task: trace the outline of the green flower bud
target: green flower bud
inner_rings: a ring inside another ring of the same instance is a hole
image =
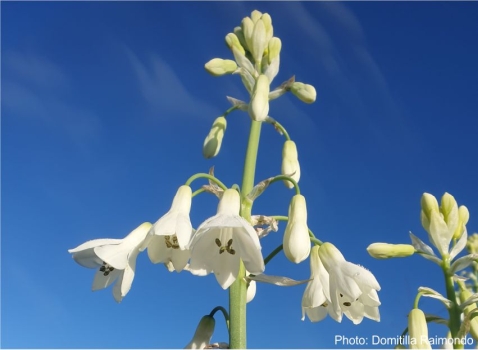
[[[469,219],[469,213],[468,208],[462,205],[458,209],[458,215],[459,219],[458,220],[458,224],[456,229],[454,232],[453,239],[459,239],[464,232]]]
[[[207,72],[214,76],[221,76],[227,74],[231,74],[237,69],[237,65],[235,61],[231,60],[226,60],[218,58],[214,58],[205,64],[205,68]]]
[[[432,195],[428,193],[424,193],[422,196],[421,201],[421,207],[424,213],[429,220],[430,216],[431,211],[439,211],[439,207],[436,198]]]
[[[295,142],[287,139],[284,143],[282,154],[282,163],[281,174],[289,176],[297,182],[299,181],[301,173],[300,170],[300,165],[298,159],[298,154]],[[290,181],[284,180],[284,184],[290,189],[294,187],[294,186]]]
[[[233,46],[234,47],[240,52],[244,55],[245,55],[245,50],[239,39],[237,35],[233,33],[230,33],[226,35],[225,39],[226,43],[231,50],[233,50]]]
[[[315,88],[311,85],[298,82],[294,82],[291,87],[291,92],[302,101],[306,103],[313,103],[316,99],[316,92]]]
[[[266,32],[265,27],[263,22],[260,18],[254,25],[252,40],[252,45],[250,48],[251,53],[256,63],[257,62],[261,62],[264,51],[267,46],[266,36]]]
[[[266,31],[266,41],[269,41],[273,36],[273,29],[271,16],[267,13],[264,13],[261,18],[264,24]]]
[[[297,264],[303,261],[309,256],[311,247],[307,222],[307,211],[305,197],[301,195],[295,195],[292,199],[289,208],[289,219],[284,233],[283,242],[283,249],[286,256],[290,261]]]
[[[249,106],[249,114],[252,119],[256,121],[263,121],[267,118],[269,111],[269,97],[268,97],[270,89],[268,77],[262,74],[261,74],[256,81]]]
[[[406,244],[399,244],[377,243],[372,243],[367,249],[368,253],[373,257],[377,259],[385,259],[399,257],[407,257],[412,255],[415,253],[415,249],[412,245]]]
[[[239,26],[234,28],[234,33],[237,37],[241,46],[244,48],[242,49],[248,49],[245,39],[243,31],[241,27]],[[245,55],[245,52],[244,53]]]
[[[268,63],[271,64],[271,63],[275,58],[279,56],[281,49],[281,40],[279,39],[280,38],[275,37],[271,38],[268,44]]]
[[[244,37],[248,50],[250,50],[252,46],[252,40],[254,24],[250,17],[245,17],[242,21],[241,25],[244,36]]]
[[[455,231],[458,224],[459,217],[458,216],[458,208],[457,203],[454,197],[448,193],[445,193],[441,199],[441,203],[440,210],[449,229]]]
[[[203,156],[207,159],[214,157],[219,153],[224,135],[227,126],[227,122],[225,117],[221,116],[215,120],[211,129],[209,133],[204,142],[203,149]]]
[[[207,315],[202,317],[199,323],[193,338],[191,341],[184,349],[203,349],[209,344],[215,329],[215,320],[211,315]]]
[[[418,309],[412,309],[408,316],[408,328],[410,340],[410,349],[432,349],[428,340],[428,329],[426,320],[425,315],[422,310]]]
[[[251,13],[251,19],[254,24],[262,17],[262,13],[261,12],[257,10],[253,10]]]

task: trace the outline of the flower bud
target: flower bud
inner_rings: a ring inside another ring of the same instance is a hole
[[[439,211],[439,207],[436,198],[432,195],[428,193],[424,193],[422,196],[421,201],[421,206],[422,210],[427,218],[430,220],[430,216],[432,211]]]
[[[248,303],[254,299],[256,292],[256,281],[250,280],[247,288],[246,299],[246,303]]]
[[[234,46],[242,55],[245,55],[245,50],[238,37],[237,34],[234,33],[230,33],[226,35],[225,40],[228,47],[229,47],[232,51]],[[241,33],[242,35],[242,31],[241,29]]]
[[[268,44],[266,40],[266,32],[265,27],[263,21],[259,19],[254,26],[252,37],[252,45],[250,48],[250,50],[255,62],[261,62],[264,51]]]
[[[458,240],[464,232],[469,219],[469,213],[468,208],[462,205],[458,209],[458,224],[456,229],[454,232],[453,239],[454,239]]]
[[[273,36],[273,29],[271,16],[267,13],[264,13],[261,18],[264,24],[266,31],[266,41],[269,42],[269,41]]]
[[[474,340],[478,342],[478,317],[475,317],[471,319],[470,324],[470,333]],[[462,303],[468,299],[472,294],[468,289],[464,288],[464,285],[460,285],[460,291],[459,296]],[[465,316],[467,315],[473,310],[477,307],[476,303],[473,303],[465,307],[464,312]]]
[[[219,153],[224,135],[227,126],[227,122],[225,117],[221,116],[216,118],[210,131],[204,142],[203,149],[203,156],[207,159],[214,157]]]
[[[290,261],[297,264],[303,261],[309,256],[311,247],[307,222],[307,211],[305,197],[301,195],[295,195],[292,199],[289,208],[289,216],[283,239],[283,249],[286,256]]]
[[[299,181],[300,177],[300,165],[298,159],[298,155],[296,146],[294,142],[290,140],[286,140],[283,147],[282,158],[282,163],[281,174],[284,175],[289,176],[297,182]],[[290,181],[284,180],[284,184],[290,189],[294,187],[294,186]]]
[[[268,77],[262,74],[261,74],[256,81],[249,106],[249,114],[252,119],[256,121],[264,121],[268,115],[269,111],[269,97],[268,97],[270,89]]]
[[[442,196],[440,210],[449,229],[455,231],[458,224],[458,208],[457,203],[454,197],[448,193],[446,193]]]
[[[218,58],[214,58],[205,64],[205,68],[207,72],[214,76],[221,76],[227,74],[231,74],[237,69],[237,65],[235,61],[231,60],[226,60]]]
[[[254,24],[258,22],[262,16],[262,14],[261,12],[257,10],[253,10],[251,13],[251,17],[250,17],[252,21]]]
[[[281,47],[281,40],[276,37],[272,37],[268,43],[268,63],[271,64],[271,63],[274,59],[280,55]]]
[[[428,329],[426,320],[425,315],[422,310],[418,309],[412,309],[408,316],[408,328],[410,339],[410,349],[432,349],[428,340]]]
[[[239,26],[234,28],[234,33],[239,41],[240,44],[243,49],[247,49],[247,45],[245,40],[244,33],[242,27]],[[245,54],[245,51],[242,53]],[[227,42],[227,38],[226,36],[226,40]]]
[[[252,39],[254,24],[250,17],[245,17],[242,21],[241,25],[248,51],[249,49],[249,52],[252,46]]]
[[[373,257],[377,259],[385,259],[399,257],[407,257],[412,255],[415,253],[415,249],[412,245],[406,244],[399,244],[377,243],[372,243],[367,249],[368,253]]]
[[[199,323],[193,338],[190,343],[186,345],[184,349],[203,349],[209,344],[211,339],[214,332],[215,324],[215,318],[209,315],[205,315],[207,316],[203,316]]]
[[[315,88],[311,85],[298,82],[294,82],[291,87],[291,92],[302,101],[309,104],[314,102],[316,99],[316,92]]]

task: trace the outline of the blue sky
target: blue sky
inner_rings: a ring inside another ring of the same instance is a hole
[[[320,240],[334,243],[348,260],[371,269],[381,285],[381,323],[365,320],[357,327],[345,318],[340,325],[330,318],[319,323],[301,322],[301,298],[305,286],[283,288],[260,284],[255,298],[248,306],[248,346],[255,348],[311,348],[334,347],[334,335],[395,337],[402,332],[419,285],[445,291],[438,267],[418,256],[400,260],[376,261],[367,254],[366,247],[373,242],[409,243],[409,230],[427,240],[419,219],[420,197],[424,191],[439,197],[447,191],[470,210],[469,233],[478,231],[477,139],[478,133],[478,12],[476,3],[426,2],[419,3],[245,2],[87,2],[2,3],[2,148],[1,347],[32,348],[182,348],[190,339],[200,318],[217,305],[227,305],[227,292],[222,290],[213,276],[196,277],[186,273],[170,273],[161,265],[151,265],[146,254],[139,255],[133,288],[120,305],[115,302],[110,290],[90,292],[94,272],[76,265],[66,250],[94,238],[121,238],[145,220],[154,222],[168,210],[176,190],[191,175],[215,167],[217,176],[227,184],[240,183],[249,122],[246,113],[231,113],[221,153],[212,160],[202,159],[202,144],[214,119],[229,107],[225,94],[246,100],[246,94],[238,76],[215,78],[204,72],[204,63],[215,57],[232,58],[223,38],[255,8],[272,16],[275,35],[282,39],[281,69],[276,84],[296,75],[296,80],[315,85],[318,100],[312,105],[303,104],[291,95],[272,101],[269,114],[283,124],[297,144],[302,171],[301,190],[308,200],[309,226]],[[261,136],[257,181],[279,173],[283,138],[266,125]],[[255,204],[256,214],[286,215],[291,193],[283,185],[272,186]],[[293,266],[282,254],[265,267],[268,274],[304,279],[309,277],[308,261]],[[194,198],[191,216],[194,227],[216,212],[216,199],[205,195]],[[282,242],[283,226],[261,242],[266,255]],[[438,301],[426,300],[421,304],[426,312],[444,315],[443,306]],[[227,341],[226,329],[220,317],[212,341]],[[431,327],[431,334],[445,336],[445,327]]]

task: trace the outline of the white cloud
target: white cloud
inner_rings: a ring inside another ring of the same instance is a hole
[[[187,118],[199,118],[210,121],[211,116],[220,115],[221,111],[215,107],[201,100],[188,91],[170,65],[169,65],[157,55],[152,54],[148,64],[143,63],[130,49],[125,48],[131,64],[136,74],[142,96],[154,111],[166,116],[182,117]]]
[[[88,142],[98,137],[101,126],[100,120],[96,114],[82,107],[77,106],[60,97],[65,90],[71,87],[70,80],[60,67],[52,62],[34,55],[28,55],[17,52],[7,52],[4,63],[7,74],[2,86],[2,99],[3,105],[6,109],[4,116],[25,120],[32,119],[43,122],[49,128],[55,132],[64,133],[74,141],[78,146],[83,148]]]

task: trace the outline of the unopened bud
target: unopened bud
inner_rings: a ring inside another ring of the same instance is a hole
[[[425,315],[422,310],[418,309],[412,309],[408,316],[408,328],[410,339],[410,349],[432,349],[428,340],[428,329],[426,320]]]
[[[281,50],[281,46],[282,44],[280,39],[276,37],[274,37],[270,39],[268,45],[268,62],[270,65],[272,61],[278,56],[279,56]]]
[[[254,25],[252,40],[252,45],[250,48],[252,56],[256,62],[261,62],[264,51],[267,46],[266,36],[266,32],[265,27],[263,22],[260,18]]]
[[[237,65],[235,61],[231,60],[226,60],[218,58],[214,58],[205,64],[205,68],[208,72],[209,73],[214,76],[221,76],[227,74],[232,74],[237,69]]]
[[[311,247],[307,222],[307,211],[305,197],[301,195],[295,195],[292,199],[289,208],[289,216],[283,239],[283,247],[286,257],[292,262],[297,264],[303,261],[309,256]]]
[[[251,17],[250,17],[253,23],[255,23],[262,17],[262,13],[261,12],[257,10],[253,10],[251,13]]]
[[[268,41],[272,38],[273,34],[273,29],[271,16],[267,13],[264,13],[261,18],[264,23],[264,24],[266,31],[266,41]]]
[[[261,74],[256,81],[249,106],[249,114],[252,119],[256,121],[264,121],[268,115],[269,111],[269,97],[268,97],[270,89],[269,81],[266,75]]]
[[[316,99],[316,92],[315,88],[311,85],[298,82],[294,82],[291,87],[291,92],[303,102],[308,103],[313,103]]]
[[[212,127],[209,133],[204,142],[203,149],[203,156],[207,159],[214,157],[219,153],[224,135],[227,126],[227,122],[225,117],[222,116],[217,118],[214,122]]]
[[[245,17],[242,21],[241,25],[244,36],[244,37],[248,50],[250,50],[252,46],[252,37],[253,33],[254,23],[249,17]]]
[[[298,154],[296,145],[294,141],[288,140],[284,144],[282,154],[282,163],[281,174],[284,175],[289,176],[297,182],[299,181],[301,173],[300,170],[300,165],[298,159]],[[284,184],[290,189],[294,187],[294,186],[290,181],[284,180]]]
[[[239,38],[238,37],[235,33],[230,33],[226,35],[225,40],[228,47],[229,47],[232,51],[234,46],[239,52],[241,52],[244,56],[245,54],[245,49],[241,43]]]
[[[415,253],[415,249],[412,245],[406,244],[399,244],[377,243],[372,243],[367,249],[368,253],[373,257],[377,259],[384,259],[400,257],[407,257],[412,255]]]

